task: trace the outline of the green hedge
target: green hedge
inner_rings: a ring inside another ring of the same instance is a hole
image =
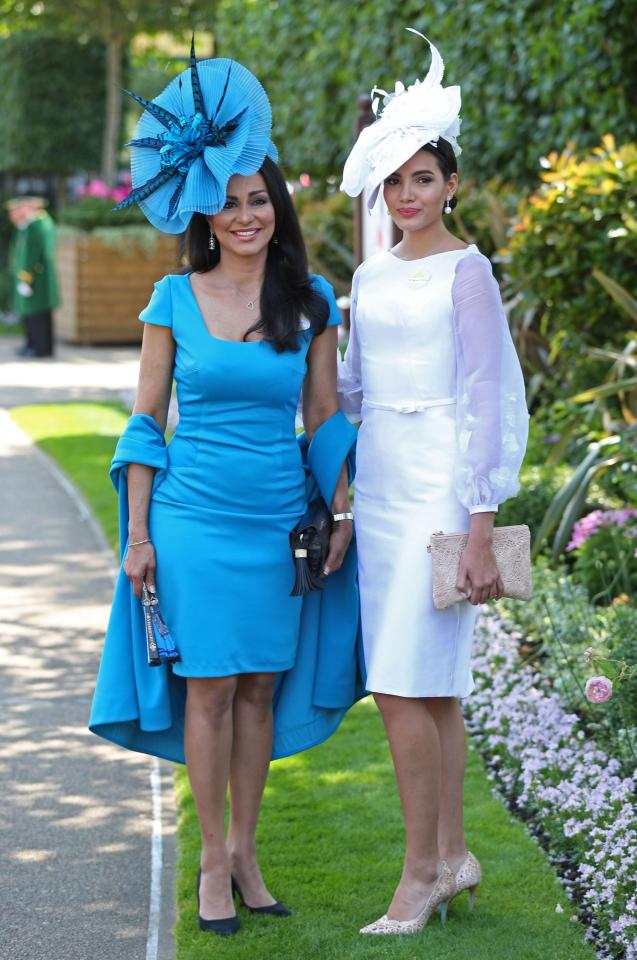
[[[513,291],[524,296],[520,308],[533,314],[533,328],[549,342],[551,363],[555,366],[562,391],[570,392],[596,386],[611,365],[611,359],[598,360],[587,354],[586,349],[608,345],[619,351],[625,347],[631,328],[629,318],[594,277],[593,270],[597,268],[631,291],[635,292],[635,270],[637,263],[637,144],[618,146],[609,134],[589,156],[582,158],[570,151],[549,157],[541,186],[522,205],[508,248],[509,261],[507,272]]]
[[[0,112],[0,171],[17,174],[69,174],[87,169],[99,169],[104,112],[105,70],[104,46],[97,42],[82,44],[75,40],[55,35],[30,31],[0,40],[0,88],[2,92],[2,108]]]
[[[302,5],[295,0],[230,0],[218,5],[217,36],[221,55],[239,58],[259,76],[273,101],[274,132],[286,170],[338,176],[351,143],[357,96],[377,83],[388,90],[397,78],[410,83],[428,69],[429,55],[425,43],[404,30],[411,25],[430,37],[446,59],[446,84],[461,83],[463,96],[463,172],[481,178],[495,176],[518,182],[533,179],[540,156],[574,141],[581,147],[592,146],[604,132],[617,132],[622,140],[637,138],[637,100],[633,83],[637,70],[637,45],[634,41],[637,0],[517,0],[512,4],[493,0],[469,0],[457,5],[442,0],[360,0],[356,4],[334,0]]]

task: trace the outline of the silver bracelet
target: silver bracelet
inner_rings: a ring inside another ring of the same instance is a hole
[[[346,512],[333,515],[333,520],[336,522],[347,520],[352,522],[354,519],[354,514],[351,512]]]
[[[150,538],[146,538],[148,539],[144,539],[137,541],[129,542],[128,546],[134,546],[152,542]]]

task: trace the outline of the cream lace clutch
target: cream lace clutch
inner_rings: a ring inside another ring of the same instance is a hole
[[[530,599],[532,594],[532,579],[530,553],[530,531],[527,525],[512,525],[493,528],[493,548],[498,568],[504,584],[504,596],[515,599],[524,600]],[[446,534],[442,532],[431,534],[429,550],[432,560],[433,595],[434,605],[437,609],[444,609],[466,598],[456,588],[457,574],[461,555],[468,541],[468,533]]]

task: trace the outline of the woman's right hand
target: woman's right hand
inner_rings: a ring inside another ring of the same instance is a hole
[[[142,591],[142,584],[144,579],[149,590],[155,593],[155,579],[156,557],[152,543],[129,546],[124,562],[124,571],[131,583],[135,596],[141,599]]]

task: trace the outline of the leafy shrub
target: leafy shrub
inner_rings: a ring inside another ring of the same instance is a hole
[[[357,97],[376,83],[389,90],[397,78],[409,83],[423,76],[430,59],[424,42],[404,31],[405,24],[417,27],[437,44],[446,63],[445,83],[462,83],[463,171],[481,179],[496,175],[510,181],[527,182],[535,178],[538,157],[552,149],[561,149],[572,139],[584,148],[595,145],[602,131],[621,128],[628,137],[637,137],[637,102],[634,95],[637,45],[627,39],[634,34],[634,4],[619,0],[518,0],[514,3],[488,0],[451,4],[445,0],[360,0],[354,3],[331,0],[300,6],[297,0],[228,0],[215,6],[215,37],[224,56],[239,57],[262,79],[274,106],[274,136],[291,171],[323,176],[339,174],[351,143]]]
[[[102,42],[93,41],[83,44],[72,38],[53,33],[29,31],[0,39],[0,88],[2,92],[2,109],[0,113],[0,170],[13,173],[66,174],[99,167],[104,116],[105,52]]]
[[[353,200],[339,191],[320,197],[310,190],[295,195],[295,202],[307,248],[310,267],[312,271],[323,275],[334,287],[337,296],[349,293],[354,269],[353,242]]]
[[[516,496],[500,505],[497,520],[498,525],[510,525],[523,523],[528,525],[533,539],[552,499],[568,477],[569,467],[552,468],[536,465],[522,467],[520,475],[520,490]]]
[[[496,275],[500,274],[498,252],[507,242],[510,225],[516,214],[521,200],[521,192],[514,185],[494,179],[479,183],[472,179],[465,181],[461,179],[457,196],[459,202],[450,219],[452,231],[468,243],[475,243],[483,254],[491,259]]]
[[[637,598],[637,510],[624,509],[607,511],[597,510],[588,514],[575,523],[571,540],[566,549],[574,555],[573,577],[585,586],[592,602],[605,605],[610,604],[615,597],[622,594]]]
[[[115,201],[113,199],[101,198],[93,196],[83,196],[75,203],[64,208],[62,221],[66,226],[81,230],[90,231],[100,227],[121,227],[128,224],[147,224],[147,220],[139,207],[135,205],[122,211],[114,212]]]
[[[626,317],[619,306],[611,300],[593,274],[596,267],[624,286],[632,282],[637,258],[637,144],[617,147],[612,136],[605,136],[600,147],[581,160],[570,150],[549,156],[539,189],[521,204],[519,220],[514,226],[507,253],[510,258],[508,274],[513,290],[521,293],[524,308],[532,311],[534,328],[547,340],[550,361],[558,367],[559,390],[568,393],[597,384],[605,368],[601,360],[586,356],[586,349],[609,345],[620,349],[625,345]]]

